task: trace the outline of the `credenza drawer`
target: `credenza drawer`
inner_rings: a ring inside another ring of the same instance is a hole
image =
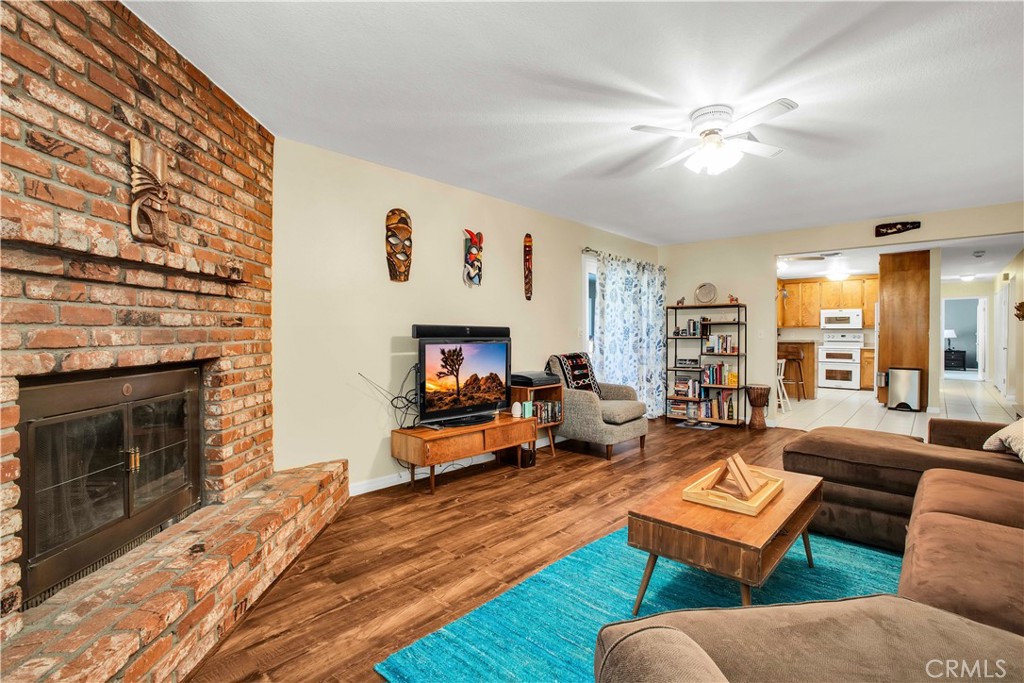
[[[484,432],[475,432],[446,438],[436,439],[426,442],[424,446],[424,464],[428,465],[448,462],[473,455],[485,452],[484,441]]]
[[[485,432],[485,450],[490,451],[507,448],[534,441],[536,437],[536,421],[524,421],[496,428],[490,429]]]

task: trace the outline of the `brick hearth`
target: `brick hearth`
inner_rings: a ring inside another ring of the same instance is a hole
[[[343,464],[305,472],[329,480],[328,490],[295,500],[292,474],[274,475],[274,489],[262,489],[273,470],[271,372],[271,291],[273,136],[194,66],[118,2],[6,2],[0,7],[3,101],[0,136],[2,334],[0,394],[0,626],[5,680],[57,671],[63,680],[71,670],[89,671],[93,681],[126,666],[118,676],[152,673],[154,681],[189,670],[348,497]],[[35,608],[22,613],[22,508],[18,394],[24,379],[184,363],[201,367],[203,510]],[[129,140],[134,136],[167,154],[169,245],[138,241],[130,229],[131,190]],[[187,552],[201,535],[204,551]]]

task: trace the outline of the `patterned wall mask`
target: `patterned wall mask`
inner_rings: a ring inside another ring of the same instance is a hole
[[[386,254],[390,280],[396,282],[404,282],[408,280],[410,274],[412,259],[412,234],[411,219],[408,213],[402,209],[396,208],[389,211],[386,218]]]
[[[532,300],[533,290],[533,239],[531,234],[527,233],[524,238],[523,248],[524,252],[524,287],[525,297],[528,301]]]
[[[482,268],[483,236],[481,232],[476,232],[466,229],[465,232],[468,237],[464,240],[465,248],[465,257],[463,275],[463,279],[465,284],[470,287],[479,286],[482,280]]]
[[[166,153],[150,141],[132,136],[129,140],[129,151],[131,166],[131,188],[133,200],[130,212],[130,229],[136,241],[154,243],[160,246],[166,246],[169,242],[168,202],[169,196],[167,185],[168,178]]]

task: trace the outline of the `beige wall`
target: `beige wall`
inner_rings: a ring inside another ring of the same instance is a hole
[[[273,353],[275,414],[275,466],[282,469],[338,457],[348,458],[354,491],[366,481],[394,476],[402,470],[390,457],[389,436],[394,424],[388,404],[356,373],[362,373],[395,394],[405,373],[416,361],[414,341],[409,336],[412,323],[500,325],[512,327],[514,369],[541,369],[549,354],[583,348],[582,264],[581,248],[586,246],[656,262],[657,248],[449,185],[280,138],[275,146]],[[384,252],[384,220],[388,209],[403,207],[412,217],[414,249],[411,277],[408,283],[390,283]],[[470,290],[461,281],[464,227],[484,233],[483,286]],[[522,239],[528,231],[534,238],[534,297],[528,303],[523,294]]]
[[[1024,250],[1021,250],[996,278],[993,287],[993,293],[997,292],[1004,284],[1004,274],[1011,278],[1008,301],[1007,390],[1007,396],[1019,414],[1024,412],[1024,323],[1016,318],[1013,313],[1016,303],[1024,300]],[[1001,340],[993,340],[997,343]]]
[[[659,261],[667,268],[668,284],[666,299],[673,300],[685,295],[691,302],[695,286],[706,281],[716,283],[721,301],[731,292],[748,305],[749,333],[748,382],[772,385],[774,379],[774,365],[776,354],[775,255],[823,250],[847,249],[877,245],[880,239],[874,237],[874,225],[902,220],[921,220],[923,225],[919,230],[885,238],[886,244],[909,244],[935,240],[1021,232],[1024,227],[1024,202],[1008,204],[905,216],[887,217],[842,224],[744,237],[659,247]],[[941,363],[930,368],[929,382],[937,390],[941,376]],[[940,321],[932,319],[933,339],[941,339]],[[932,295],[933,302],[942,295],[936,287]]]

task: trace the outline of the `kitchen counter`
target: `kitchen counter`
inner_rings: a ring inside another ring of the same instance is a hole
[[[802,377],[804,384],[803,398],[810,399],[816,398],[817,371],[816,366],[817,347],[821,344],[817,341],[780,339],[777,345],[777,350],[779,357],[803,354],[802,360],[787,360],[784,376],[788,380],[795,380],[799,378],[801,373],[798,367],[802,369]],[[796,384],[786,384],[786,390],[791,401],[796,401],[800,395]]]

